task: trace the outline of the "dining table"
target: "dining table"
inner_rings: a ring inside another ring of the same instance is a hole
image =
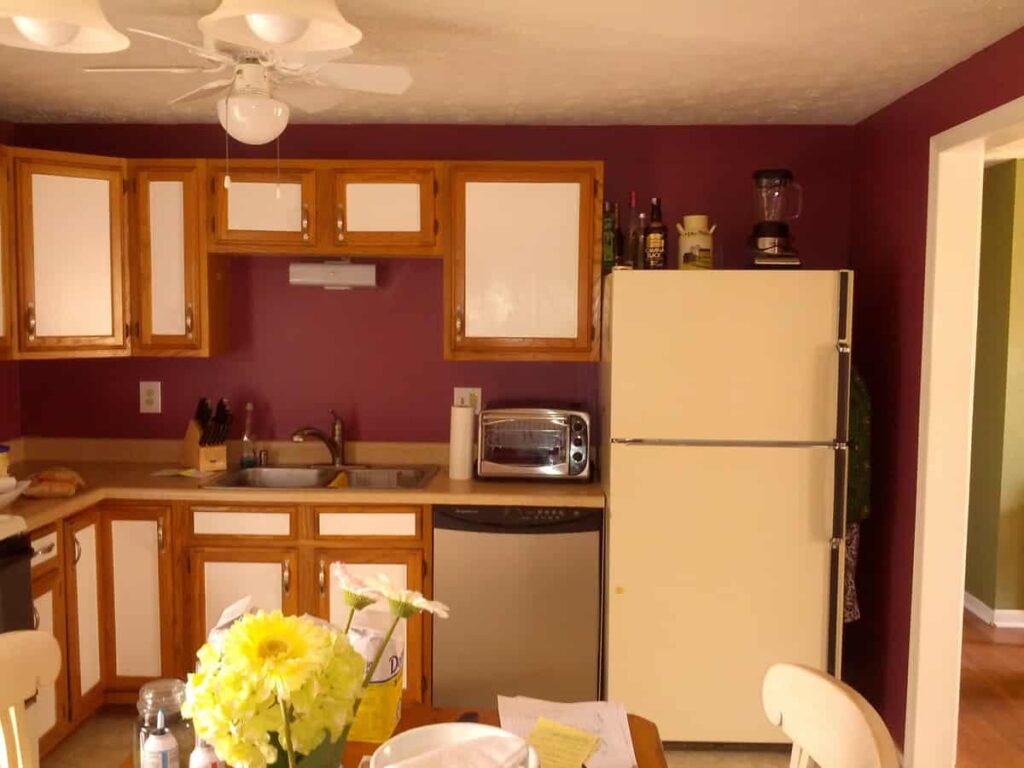
[[[497,710],[453,709],[434,708],[424,705],[409,705],[404,707],[402,717],[396,729],[397,733],[428,724],[452,722],[476,722],[496,726],[500,724]],[[654,723],[636,715],[628,714],[628,722],[636,758],[636,768],[667,768],[667,762],[658,730]],[[346,745],[342,768],[359,768],[363,758],[372,755],[379,745],[374,743],[352,742]],[[132,760],[130,754],[120,768],[132,768]]]

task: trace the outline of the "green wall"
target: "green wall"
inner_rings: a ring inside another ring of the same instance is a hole
[[[985,173],[978,320],[978,341],[976,361],[966,590],[992,608],[1024,609],[1024,402],[1024,161],[1012,161],[988,168]]]

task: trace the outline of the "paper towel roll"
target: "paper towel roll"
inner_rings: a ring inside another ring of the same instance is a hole
[[[471,479],[473,475],[475,426],[476,420],[474,406],[452,406],[451,410],[449,454],[449,475],[451,479],[462,480]]]

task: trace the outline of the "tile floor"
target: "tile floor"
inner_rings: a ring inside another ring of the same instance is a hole
[[[87,723],[43,760],[40,768],[119,768],[128,752],[132,738],[131,734],[134,717],[129,709],[104,710]],[[695,750],[669,752],[668,757],[669,768],[785,768],[789,764],[788,755],[777,752],[749,752]]]

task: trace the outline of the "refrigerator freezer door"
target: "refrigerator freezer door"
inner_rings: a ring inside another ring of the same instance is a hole
[[[840,333],[840,271],[725,271],[621,272],[611,275],[610,338],[606,340],[605,402],[610,402],[610,436],[615,439],[672,439],[734,441],[831,441],[836,439],[839,379],[838,340],[849,336]]]
[[[829,633],[835,631],[829,613],[834,455],[828,448],[699,448],[612,445],[608,545],[607,697],[656,722],[663,740],[695,742],[780,742],[785,736],[767,721],[761,707],[761,684],[767,668],[777,662],[791,662],[826,669]]]

